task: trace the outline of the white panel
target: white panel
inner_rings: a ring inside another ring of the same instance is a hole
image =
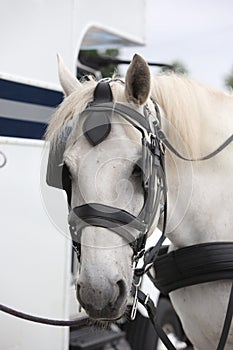
[[[0,44],[1,48],[0,63],[0,73],[7,74],[35,81],[44,82],[51,84],[58,85],[56,55],[58,52],[62,55],[64,60],[73,73],[75,73],[76,63],[78,54],[82,40],[90,27],[95,27],[111,33],[118,37],[118,46],[130,45],[130,41],[140,44],[145,42],[144,32],[145,28],[145,0],[120,0],[114,2],[107,0],[19,0],[0,0]],[[96,45],[106,46],[112,42],[107,35],[103,35]]]
[[[76,14],[77,18],[81,14],[78,21],[73,21],[77,28],[76,34],[81,31],[84,32],[92,26],[98,27],[103,29],[107,29],[110,33],[115,33],[122,37],[139,44],[145,43],[145,12],[146,0],[119,0],[114,3],[112,1],[100,0],[97,1],[89,0],[83,1],[76,1],[77,7]]]
[[[71,66],[72,58],[71,50],[72,50],[72,12],[73,0],[59,0],[19,0],[0,0],[0,21],[1,25],[0,36],[1,53],[0,60],[0,72],[28,78],[29,79],[58,84],[57,74],[56,53],[60,52],[69,66]]]
[[[62,234],[61,230],[67,234],[67,212],[66,203],[62,191],[56,191],[44,184],[45,177],[44,166],[41,174],[41,164],[44,142],[15,139],[0,138],[0,149],[5,155],[7,159],[6,165],[0,169],[0,240],[1,244],[0,265],[0,302],[23,312],[43,317],[65,319],[69,319],[69,301],[71,254],[71,245],[67,235]],[[55,327],[37,324],[15,318],[0,312],[0,348],[6,350],[35,350],[68,349],[68,342],[69,330],[65,327]],[[41,192],[41,180],[47,192],[51,192],[54,205],[60,212],[60,231],[53,224],[46,208],[45,202]]]

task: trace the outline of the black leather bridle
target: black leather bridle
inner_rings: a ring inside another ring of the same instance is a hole
[[[104,80],[98,83],[94,92],[94,99],[81,114],[80,118],[84,117],[83,133],[92,146],[94,147],[103,141],[109,135],[111,128],[110,118],[113,113],[121,116],[141,133],[142,155],[141,166],[141,180],[144,193],[144,204],[142,209],[137,217],[125,210],[100,203],[88,203],[70,209],[69,217],[68,219],[72,241],[79,257],[81,253],[81,248],[80,241],[83,228],[87,226],[95,226],[107,228],[124,238],[129,243],[133,250],[133,261],[137,260],[145,253],[145,244],[148,233],[151,229],[156,214],[160,207],[162,195],[166,198],[166,182],[164,168],[164,150],[163,146],[156,136],[156,127],[160,121],[159,109],[156,109],[156,113],[152,114],[147,106],[144,107],[143,114],[138,112],[129,106],[122,104],[113,102],[111,88],[108,81]],[[64,189],[66,190],[70,203],[71,201],[71,184],[67,178],[68,174],[66,166],[64,165],[62,180]]]

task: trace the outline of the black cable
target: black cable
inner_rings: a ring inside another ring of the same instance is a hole
[[[90,319],[86,317],[78,318],[80,319],[70,320],[61,320],[44,318],[31,315],[24,313],[8,307],[4,305],[0,304],[0,311],[4,312],[13,316],[29,321],[48,325],[57,326],[81,326],[79,327],[86,325],[90,323]]]

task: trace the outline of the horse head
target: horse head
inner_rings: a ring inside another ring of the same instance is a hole
[[[156,173],[152,168],[153,157],[151,156],[152,148],[152,132],[153,124],[156,120],[153,103],[149,100],[150,90],[150,72],[146,63],[140,56],[135,55],[127,71],[125,83],[117,79],[102,80],[98,83],[92,79],[82,84],[65,68],[63,62],[59,58],[59,71],[60,81],[66,96],[64,101],[58,110],[48,129],[47,138],[51,141],[52,155],[49,161],[50,173],[54,174],[54,156],[61,167],[56,167],[61,173],[61,185],[55,185],[66,190],[70,209],[69,221],[72,238],[78,248],[80,256],[80,270],[77,286],[77,298],[90,317],[97,319],[117,319],[123,315],[130,300],[135,257],[144,249],[145,239],[151,231],[155,224],[154,215],[159,206],[159,196],[156,197]],[[148,214],[148,204],[151,208],[151,214]],[[147,189],[152,186],[153,190]]]
[[[232,96],[211,89],[188,78],[172,74],[157,76],[152,85],[148,65],[136,54],[128,69],[124,83],[118,79],[103,80],[97,83],[93,78],[82,84],[59,62],[60,81],[66,97],[48,127],[47,138],[51,143],[47,175],[47,183],[66,190],[70,210],[69,222],[72,239],[80,258],[80,271],[77,287],[77,297],[89,316],[95,319],[110,320],[120,318],[131,300],[131,293],[135,263],[144,252],[145,240],[158,224],[158,219],[167,217],[166,235],[172,243],[171,250],[214,241],[232,242],[232,179],[229,175],[232,171]],[[185,332],[197,349],[216,349],[231,284],[230,280],[198,285],[189,286],[170,292],[171,299],[181,319]],[[207,305],[211,301],[212,321],[210,325]],[[232,327],[227,346],[227,350],[232,348]],[[160,107],[149,97],[151,92]],[[218,304],[216,300],[224,301],[224,307]],[[166,193],[170,200],[166,206]],[[195,319],[195,333],[192,323]]]

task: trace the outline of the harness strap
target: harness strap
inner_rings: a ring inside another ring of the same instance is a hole
[[[162,233],[160,237],[155,246],[152,247],[145,252],[144,257],[143,266],[140,268],[136,268],[134,272],[134,277],[137,278],[144,275],[144,274],[149,272],[149,270],[153,264],[156,260],[158,256],[163,243],[166,238],[165,233],[166,235],[167,214],[168,207],[167,204],[167,193],[166,176],[164,168],[164,153],[161,153],[160,164],[160,176],[162,180],[163,185],[161,190],[162,192],[164,202],[163,219]]]
[[[168,350],[172,350],[176,349],[173,345],[168,337],[156,320],[156,314],[157,310],[153,302],[149,296],[149,295],[146,296],[142,291],[138,290],[137,293],[138,300],[146,309],[151,322],[158,336],[161,340]],[[228,336],[233,316],[233,282],[232,285],[227,310],[219,343],[216,350],[224,350]]]
[[[214,281],[228,279],[233,280],[233,242],[212,242],[210,243],[203,243],[185,247],[169,252],[170,253],[164,252],[166,248],[161,249],[161,255],[159,255],[154,264],[156,275],[156,280],[153,282],[162,293],[167,294],[177,289],[191,285]]]
[[[80,254],[81,246],[80,247],[82,229],[87,226],[95,226],[100,227],[107,228],[116,233],[127,241],[133,249],[135,256],[140,255],[141,251],[141,244],[145,239],[143,232],[145,232],[146,228],[146,224],[144,222],[125,210],[121,209],[98,203],[89,203],[74,208],[70,211],[68,221],[73,244],[78,255]]]
[[[232,320],[233,316],[233,282],[232,285],[229,299],[228,306],[227,310],[223,327],[217,350],[223,350],[225,346],[228,336]]]
[[[188,161],[202,161],[210,159],[219,153],[227,147],[233,140],[233,134],[224,142],[215,150],[209,154],[205,156],[196,159],[188,158],[187,158],[180,154],[171,144],[168,140],[166,136],[163,131],[159,128],[158,130],[157,128],[157,134],[158,138],[162,141],[167,148],[178,157],[183,160]]]
[[[107,228],[116,233],[130,243],[134,241],[135,241],[135,235],[128,230],[120,224],[119,223],[115,223],[110,220],[102,218],[94,217],[96,218],[86,218],[85,221],[81,221],[78,226],[79,231],[76,231],[76,229],[74,225],[73,227],[69,218],[69,221],[71,226],[70,229],[73,241],[76,242],[80,243],[81,236],[81,232],[84,227],[91,226],[95,226],[105,228]]]
[[[112,222],[112,227],[113,227],[117,224],[115,223],[120,223],[124,225],[128,225],[138,230],[143,230],[144,226],[135,216],[124,210],[106,205],[98,203],[88,203],[90,204],[86,204],[73,208],[73,212],[81,219],[85,221],[89,218],[100,218],[108,220]]]
[[[104,103],[100,103],[92,105],[92,104],[87,107],[84,111],[85,114],[89,112],[96,111],[104,111],[104,112],[108,111],[112,113],[117,113],[121,115],[124,119],[129,120],[136,128],[137,126],[133,122],[135,121],[149,133],[151,132],[151,129],[149,121],[145,118],[146,117],[132,108],[117,102],[106,102]]]
[[[168,350],[176,350],[176,349],[162,328],[157,321],[156,316],[157,309],[156,308],[153,302],[149,296],[148,295],[146,296],[142,291],[138,290],[138,299],[141,304],[145,307],[148,313],[150,320],[152,323],[153,327],[156,332],[158,336],[161,340]]]

